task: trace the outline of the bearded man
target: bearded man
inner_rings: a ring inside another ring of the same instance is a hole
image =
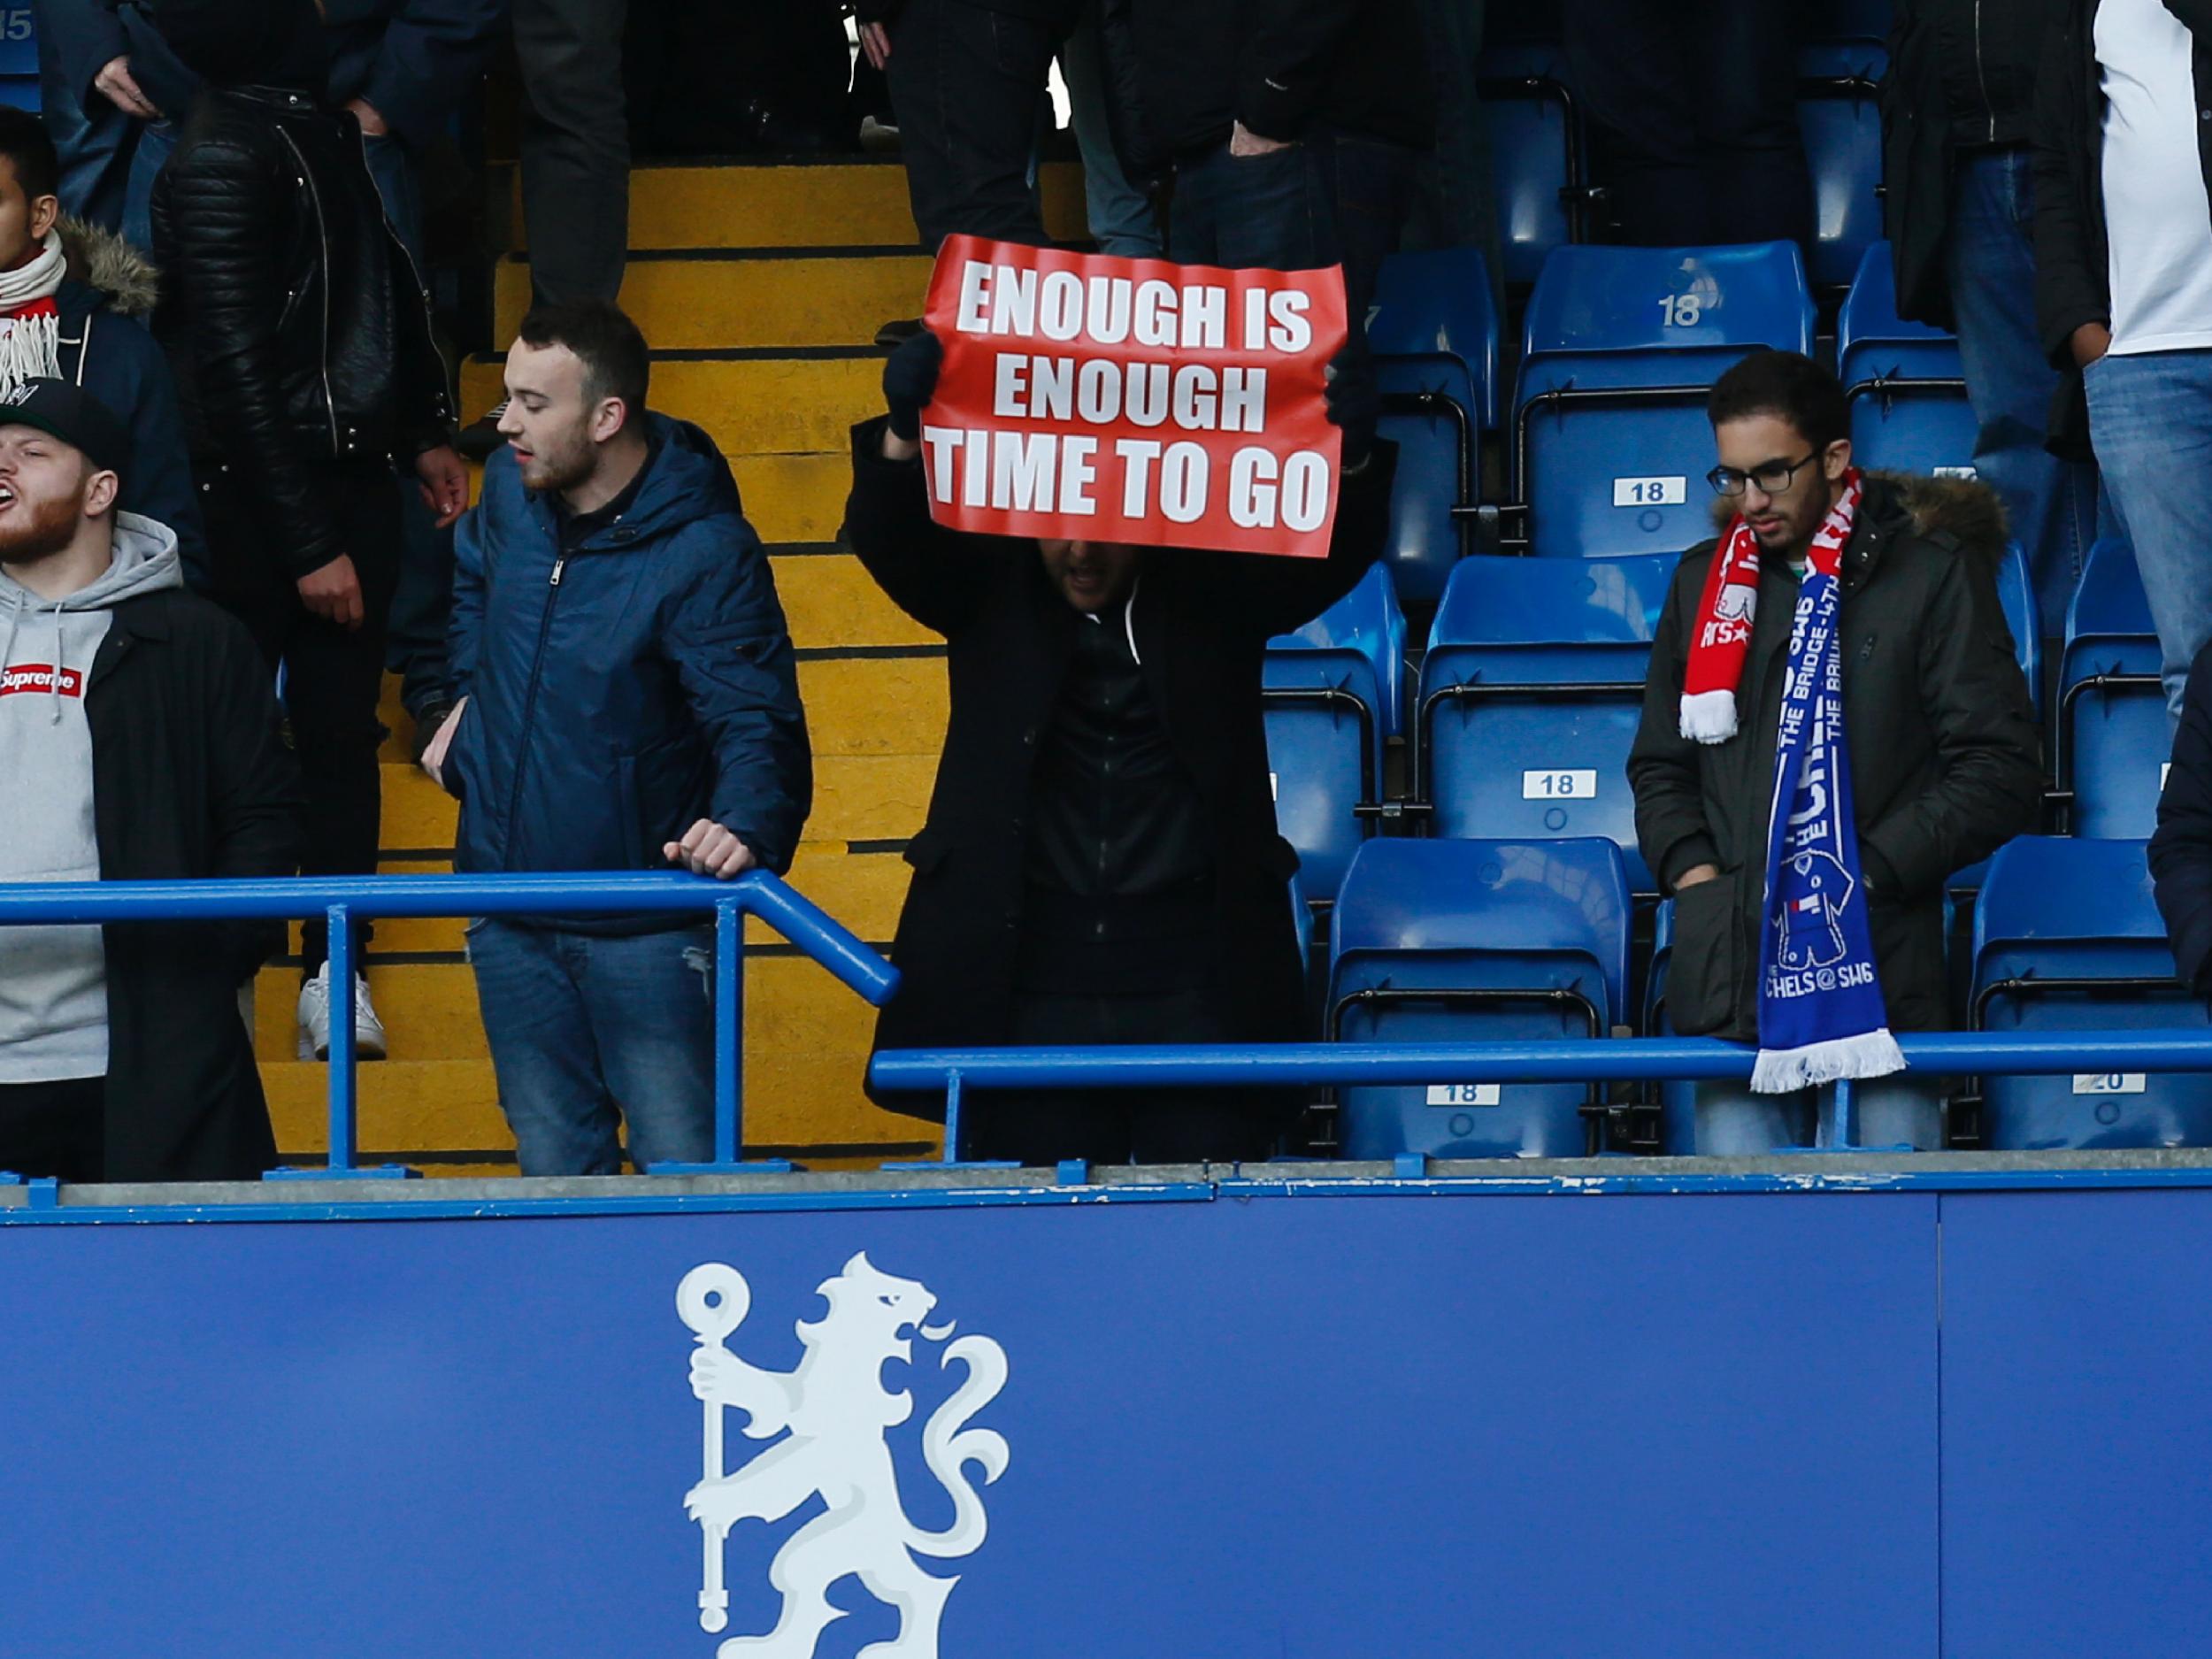
[[[424,766],[462,802],[455,865],[463,872],[680,869],[726,879],[749,869],[787,870],[811,801],[810,757],[792,647],[767,557],[745,518],[728,465],[703,431],[646,410],[650,360],[637,326],[611,303],[592,300],[540,306],[525,318],[505,365],[504,448],[488,463],[480,504],[459,524],[450,660],[457,710],[424,753]],[[479,918],[467,935],[495,1069],[525,1175],[617,1173],[623,1122],[633,1164],[704,1163],[712,1156],[711,926],[666,915],[549,921]]]
[[[64,881],[288,875],[296,868],[300,797],[265,663],[245,626],[183,588],[176,535],[164,524],[116,509],[130,435],[105,406],[65,380],[27,380],[0,401],[0,604],[7,611],[0,663],[0,772],[12,786],[0,798],[0,881]],[[283,942],[276,923],[131,923],[0,927],[0,1169],[70,1180],[254,1179],[273,1164],[276,1149],[237,992]]]

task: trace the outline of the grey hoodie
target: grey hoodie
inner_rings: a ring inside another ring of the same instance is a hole
[[[92,745],[84,700],[94,657],[110,626],[111,607],[140,595],[183,585],[176,537],[166,526],[136,514],[119,513],[111,565],[93,584],[58,601],[42,600],[0,571],[0,881],[96,880],[100,874],[94,816]],[[0,928],[0,1085],[100,1077],[107,1071],[108,1028],[102,933],[96,926]]]

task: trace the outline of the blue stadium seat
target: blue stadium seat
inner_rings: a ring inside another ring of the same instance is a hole
[[[2039,725],[2043,715],[2042,653],[2039,613],[2032,576],[2024,550],[2016,541],[2008,541],[1997,573],[1999,595],[2005,619],[2015,642],[2016,651]]]
[[[1664,1002],[1671,961],[1674,903],[1671,898],[1658,906],[1654,920],[1654,938],[1640,1028],[1648,1036],[1676,1035]],[[1667,1081],[1657,1086],[1660,1103],[1660,1152],[1665,1156],[1695,1156],[1694,1081]]]
[[[1263,668],[1263,708],[1279,827],[1301,854],[1301,884],[1311,900],[1333,900],[1353,856],[1373,826],[1354,809],[1381,799],[1385,742],[1400,732],[1404,698],[1405,626],[1387,570],[1379,565],[1338,604],[1303,628],[1270,641]]]
[[[1453,565],[1469,545],[1479,475],[1479,434],[1499,426],[1499,323],[1482,254],[1473,250],[1443,250],[1393,255],[1382,269],[1366,332],[1384,401],[1379,431],[1399,444],[1388,549],[1401,589],[1409,599],[1429,603],[1440,596]]]
[[[1624,767],[1640,718],[1651,640],[1678,556],[1659,554],[1574,561],[1476,555],[1457,567],[1432,626],[1416,705],[1416,798],[1431,803],[1430,833],[1442,838],[1602,836],[1620,846],[1633,889],[1645,893],[1655,886],[1637,851],[1632,799]]]
[[[1840,313],[1838,334],[1838,373],[1850,393],[1855,456],[1863,465],[1921,472],[1971,473],[1979,431],[1968,398],[1955,336],[1924,325],[1904,322],[1896,316],[1894,274],[1889,243],[1878,242],[1866,250]]]
[[[1555,43],[1521,42],[1486,45],[1479,60],[1479,94],[1490,150],[1504,281],[1517,291],[1533,285],[1552,250],[1583,239],[1580,224],[1586,150],[1578,114],[1567,82],[1563,56]]]
[[[2124,542],[2101,541],[2093,547],[2069,611],[2067,633],[2059,678],[2059,709],[2054,736],[2056,780],[2062,800],[2071,798],[2066,823],[2073,835],[2095,838],[2147,839],[2155,826],[2155,809],[2171,747],[2171,733],[2160,678],[2162,655],[2131,550]]]
[[[1333,916],[1326,1021],[1329,1038],[1345,1042],[1601,1039],[1624,1018],[1630,936],[1629,890],[1617,847],[1598,838],[1539,842],[1386,839],[1369,841],[1355,858]],[[1576,1156],[1594,1147],[1600,1122],[1583,1084],[1480,1085],[1443,1079],[1426,1087],[1350,1087],[1340,1092],[1337,1136],[1343,1156],[1371,1161],[1413,1151],[1440,1156]]]
[[[1815,314],[1798,250],[1787,242],[1724,248],[1662,250],[1573,245],[1554,250],[1532,296],[1524,330],[1524,357],[1515,403],[1517,493],[1529,512],[1533,552],[1578,556],[1681,551],[1712,534],[1709,493],[1701,479],[1713,464],[1713,442],[1703,409],[1709,383],[1747,352],[1763,346],[1811,352]]]
[[[2177,979],[2162,920],[2153,902],[2143,841],[2021,837],[1993,856],[1976,913],[1970,1027],[1993,1032],[2136,1028],[2207,1028],[2207,1003]],[[1985,1079],[1981,1119],[1981,1144],[1994,1150],[2212,1145],[2212,1075],[2115,1074]]]
[[[1886,68],[1886,52],[1880,45],[1863,41],[1832,41],[1808,46],[1801,55],[1798,112],[1814,188],[1816,234],[1810,257],[1810,279],[1823,288],[1840,288],[1853,281],[1867,248],[1882,236],[1882,129],[1876,89]]]

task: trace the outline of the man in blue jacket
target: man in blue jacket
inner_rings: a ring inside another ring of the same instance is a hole
[[[462,801],[456,867],[468,872],[683,869],[719,878],[788,868],[811,798],[810,759],[791,643],[767,557],[745,518],[729,466],[699,428],[647,411],[648,349],[634,323],[611,303],[595,300],[541,306],[525,318],[506,365],[505,447],[488,464],[480,505],[459,525],[451,659],[457,710],[426,752],[423,764]],[[499,1087],[525,1175],[617,1173],[621,1165],[618,1123],[626,1118],[632,1164],[705,1162],[712,1156],[712,935],[703,924],[641,917],[569,921],[478,919],[468,927],[469,948]]]

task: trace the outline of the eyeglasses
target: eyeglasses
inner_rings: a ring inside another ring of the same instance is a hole
[[[1796,472],[1820,457],[1817,449],[1794,463],[1777,461],[1767,463],[1746,472],[1724,466],[1717,466],[1705,476],[1712,489],[1724,498],[1743,495],[1747,483],[1756,483],[1763,492],[1772,496],[1788,489]]]

